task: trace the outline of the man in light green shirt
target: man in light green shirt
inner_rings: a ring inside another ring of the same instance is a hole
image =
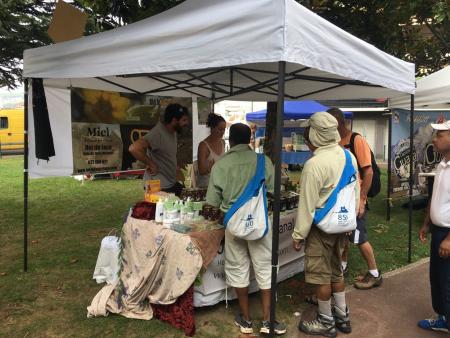
[[[307,283],[316,285],[316,292],[319,308],[317,319],[310,321],[301,321],[298,328],[307,334],[322,335],[332,337],[336,336],[336,328],[345,333],[350,333],[351,329],[348,310],[345,298],[345,284],[341,264],[341,257],[346,234],[327,234],[314,225],[313,221],[316,209],[324,207],[326,202],[339,181],[346,163],[344,149],[338,145],[340,138],[337,128],[339,123],[333,116],[325,112],[320,112],[315,114],[307,121],[304,136],[308,146],[313,153],[313,157],[306,162],[301,177],[298,215],[293,235],[293,247],[299,251],[305,244],[305,279]],[[355,206],[359,206],[359,184],[355,184]],[[354,168],[356,173],[358,168],[355,158],[351,155]],[[331,296],[332,292],[336,303],[335,307],[331,308]]]
[[[226,282],[229,286],[234,287],[238,298],[241,312],[235,316],[235,323],[243,334],[253,334],[253,327],[249,312],[248,295],[248,288],[250,281],[250,266],[252,262],[256,280],[261,292],[263,319],[260,332],[265,334],[269,332],[271,280],[272,232],[270,228],[268,233],[260,239],[248,241],[234,236],[227,230],[225,230],[225,268]],[[249,146],[251,134],[250,128],[243,124],[238,123],[231,126],[229,139],[231,148],[212,168],[206,199],[207,204],[218,207],[226,213],[240,196],[256,172],[257,160],[257,155]],[[273,192],[274,184],[274,169],[270,159],[265,157],[265,175],[267,190]],[[286,325],[276,322],[275,327],[275,334],[284,334],[286,330]]]

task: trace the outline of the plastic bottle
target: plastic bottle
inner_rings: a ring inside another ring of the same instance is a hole
[[[155,222],[158,223],[162,223],[164,218],[164,204],[160,197],[156,205],[155,216]]]
[[[183,203],[182,201],[180,204],[180,222],[182,223],[185,219],[186,214],[187,210],[187,208]]]

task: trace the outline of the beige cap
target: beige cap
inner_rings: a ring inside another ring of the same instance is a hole
[[[435,124],[431,124],[431,127],[436,130],[450,130],[450,121],[446,121],[446,122]]]
[[[316,147],[321,147],[329,145],[338,143],[341,139],[338,130],[338,123],[335,117],[330,114],[326,112],[318,112],[313,114],[310,119],[302,122],[300,124],[301,127],[310,127],[309,134],[309,139],[312,145]]]

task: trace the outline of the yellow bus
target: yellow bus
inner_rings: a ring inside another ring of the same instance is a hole
[[[0,155],[10,153],[19,153],[23,152],[24,148],[24,109],[0,109]]]

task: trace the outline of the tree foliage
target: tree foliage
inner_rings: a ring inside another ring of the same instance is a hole
[[[416,63],[418,75],[424,75],[437,70],[450,63],[450,3],[446,0],[296,0],[300,3],[343,29],[388,53],[408,61]],[[10,88],[16,87],[21,76],[21,61],[24,49],[37,47],[51,43],[47,35],[48,28],[55,2],[47,0],[0,0],[0,87],[6,86]],[[183,0],[65,0],[89,13],[86,34],[91,34],[135,22],[166,10],[184,1]]]
[[[52,5],[43,1],[11,0],[0,0],[0,87],[6,86],[12,89],[17,86],[22,73],[22,60],[23,51],[28,48],[33,48],[49,44],[50,40],[47,35],[46,31],[51,15]]]
[[[415,63],[417,68],[417,75],[425,75],[440,69],[450,62],[450,2],[443,0],[316,0],[308,1],[298,0],[302,4],[331,22],[354,35],[374,45],[380,49],[399,58]]]

